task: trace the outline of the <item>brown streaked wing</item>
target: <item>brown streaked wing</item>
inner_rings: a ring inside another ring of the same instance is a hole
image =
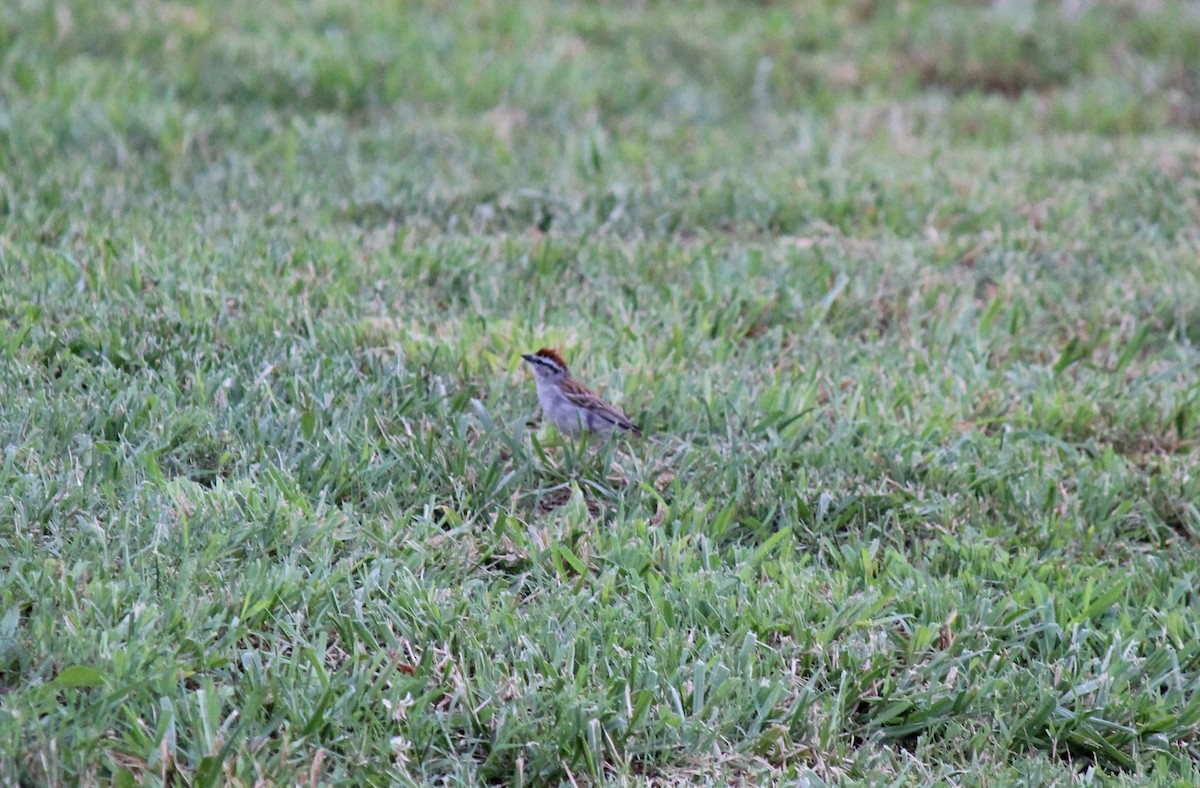
[[[574,405],[594,412],[619,427],[640,433],[640,431],[619,408],[605,401],[584,385],[573,379],[568,379],[563,386],[563,395]]]

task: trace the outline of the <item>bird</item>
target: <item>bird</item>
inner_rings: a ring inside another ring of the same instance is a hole
[[[531,366],[535,377],[539,402],[545,416],[563,434],[574,437],[585,431],[592,433],[603,433],[616,430],[641,435],[641,431],[618,407],[605,401],[594,392],[572,376],[561,354],[555,349],[543,348],[531,354],[522,354],[522,358]]]

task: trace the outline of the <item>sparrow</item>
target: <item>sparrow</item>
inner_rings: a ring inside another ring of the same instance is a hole
[[[573,377],[560,353],[554,349],[544,348],[534,353],[521,355],[534,371],[539,402],[546,418],[562,433],[574,437],[581,432],[602,433],[614,430],[628,431],[641,436],[641,430],[617,407],[603,400],[593,391]]]

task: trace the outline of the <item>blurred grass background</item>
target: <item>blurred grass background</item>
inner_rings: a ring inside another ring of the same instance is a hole
[[[0,770],[10,783],[678,782],[1196,782],[1200,622],[1196,597],[1200,187],[1200,10],[1191,2],[418,3],[5,2],[0,19],[0,541]],[[518,353],[552,343],[662,442],[576,447],[534,427],[537,405]]]

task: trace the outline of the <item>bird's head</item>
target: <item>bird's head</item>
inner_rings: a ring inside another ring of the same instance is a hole
[[[568,370],[566,363],[558,351],[550,348],[543,348],[531,354],[523,354],[523,358],[531,367],[537,379],[555,381],[561,380],[567,376]]]

